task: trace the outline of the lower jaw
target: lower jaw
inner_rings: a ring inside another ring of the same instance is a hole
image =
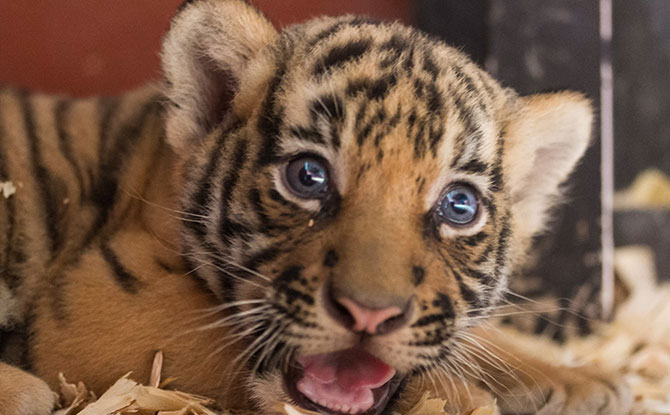
[[[343,413],[320,405],[312,401],[296,389],[297,380],[302,377],[302,369],[292,366],[284,376],[284,387],[288,395],[301,407],[307,410],[326,415],[339,415]],[[399,392],[399,388],[403,380],[402,376],[396,375],[388,382],[382,386],[373,390],[374,402],[372,406],[365,411],[350,415],[381,415],[395,395]]]

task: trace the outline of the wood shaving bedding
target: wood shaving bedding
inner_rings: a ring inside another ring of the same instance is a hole
[[[626,189],[616,192],[614,200],[614,204],[615,208],[620,210],[627,209],[647,209],[670,208],[670,178],[661,171],[654,168],[650,168],[640,173],[635,179],[631,186]]]
[[[4,182],[0,182],[0,194],[5,198],[3,199],[7,199],[16,193],[16,187],[12,181],[6,181]]]

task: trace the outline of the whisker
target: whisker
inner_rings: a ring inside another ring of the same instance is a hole
[[[209,354],[207,359],[210,359],[232,345],[238,342],[243,338],[249,335],[262,327],[262,322],[255,325],[245,329],[245,330],[240,332],[236,332],[233,336],[227,336],[223,339],[227,340],[232,339],[232,340],[227,342],[221,346],[217,347],[214,351]]]
[[[214,328],[230,326],[231,325],[238,324],[243,318],[248,317],[256,317],[263,314],[267,310],[271,308],[271,304],[264,305],[258,306],[249,310],[240,311],[240,312],[227,316],[224,318],[197,328],[194,330],[199,331],[209,330]]]
[[[584,315],[580,313],[576,310],[570,307],[561,307],[555,311],[564,311],[576,317],[590,321],[597,321],[597,320]],[[523,300],[536,305],[542,306],[546,305],[546,304],[514,292],[508,289],[506,293]],[[506,299],[502,299],[506,302],[511,306],[519,308],[520,306],[516,303],[510,301]],[[569,303],[576,303],[571,299],[564,297],[558,299],[557,300],[561,301],[565,301]]]
[[[208,220],[212,220],[210,216],[202,215],[170,208],[161,205],[154,202],[148,200],[142,196],[137,192],[131,192],[126,189],[122,190],[129,196],[149,205],[163,210],[168,212],[177,213],[183,215],[192,216]]]
[[[204,261],[199,256],[206,256],[211,257],[216,260],[219,260],[225,263],[241,270],[247,272],[264,280],[267,282],[272,282],[271,278],[268,277],[258,272],[243,266],[232,261],[215,252],[201,251],[203,252],[195,252],[183,253],[179,255],[191,257],[197,260]],[[212,263],[210,264],[223,272],[232,272],[228,270],[223,270]],[[242,279],[249,281],[248,279],[244,278]],[[243,278],[241,277],[237,276],[239,278]]]

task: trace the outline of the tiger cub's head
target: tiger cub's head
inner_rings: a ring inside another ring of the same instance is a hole
[[[301,406],[324,413],[379,413],[405,379],[449,367],[450,351],[463,329],[479,321],[504,293],[509,272],[520,263],[533,236],[540,230],[563,182],[588,145],[592,118],[589,102],[577,93],[560,93],[521,97],[502,87],[458,51],[408,27],[351,16],[318,19],[277,32],[265,18],[243,1],[203,0],[187,3],[176,17],[164,43],[163,61],[168,99],[167,137],[184,162],[184,208],[192,219],[183,224],[183,246],[194,271],[221,300],[221,324],[230,326],[232,340],[244,343],[244,353],[230,357],[250,371],[249,380],[265,403],[273,399],[291,399]]]

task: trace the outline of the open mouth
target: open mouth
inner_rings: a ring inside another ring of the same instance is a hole
[[[325,414],[377,415],[382,412],[395,392],[401,379],[393,368],[371,354],[358,347],[325,354],[298,357],[286,375],[285,380],[288,393],[298,404],[306,409]]]

